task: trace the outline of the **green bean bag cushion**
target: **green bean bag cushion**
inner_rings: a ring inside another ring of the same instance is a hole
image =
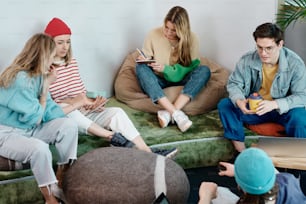
[[[139,84],[136,76],[135,69],[136,64],[135,60],[138,55],[137,51],[132,53],[128,54],[121,66],[114,83],[115,95],[118,100],[125,103],[132,108],[146,112],[156,113],[159,110],[163,108],[158,105],[153,103],[150,99],[142,90]],[[201,56],[201,64],[209,67],[211,71],[211,77],[208,83],[196,97],[182,109],[187,115],[196,115],[208,112],[216,108],[217,104],[221,98],[226,97],[226,91],[225,87],[229,74],[227,70],[211,60]],[[172,101],[176,99],[183,87],[184,86],[175,86],[171,87],[164,88],[165,95]]]

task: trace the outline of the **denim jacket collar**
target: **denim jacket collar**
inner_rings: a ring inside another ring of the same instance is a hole
[[[279,60],[278,63],[279,72],[284,72],[288,71],[289,67],[288,61],[286,55],[286,48],[282,48],[280,51],[280,53],[278,59]],[[252,56],[254,64],[252,65],[255,65],[250,67],[257,70],[261,72],[262,68],[262,62],[257,51],[256,50],[253,52],[253,56]]]

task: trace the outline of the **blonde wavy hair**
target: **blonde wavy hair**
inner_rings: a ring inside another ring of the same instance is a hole
[[[169,20],[173,25],[174,23],[176,30],[176,32],[179,42],[178,43],[178,61],[177,63],[181,64],[184,66],[189,66],[192,60],[191,57],[191,32],[189,18],[187,11],[182,7],[178,6],[174,6],[176,7],[171,8],[166,16],[164,20],[164,28]]]
[[[72,59],[72,55],[73,57],[72,53],[71,40],[70,38],[70,42],[69,49],[66,56],[64,58],[66,65],[70,63]]]
[[[15,78],[18,72],[23,71],[27,72],[30,77],[38,76],[44,74],[49,67],[49,63],[50,57],[52,53],[55,49],[55,44],[52,38],[44,33],[39,33],[32,36],[26,43],[23,49],[19,55],[15,58],[11,65],[2,72],[0,76],[0,87],[8,87],[12,82]]]

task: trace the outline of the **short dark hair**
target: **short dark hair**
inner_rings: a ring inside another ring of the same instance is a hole
[[[254,32],[253,33],[254,40],[257,41],[257,38],[273,38],[277,45],[281,42],[280,41],[284,39],[283,31],[275,24],[271,23],[265,23],[263,24],[258,26]]]

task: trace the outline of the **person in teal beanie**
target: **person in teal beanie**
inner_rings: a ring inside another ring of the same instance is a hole
[[[66,117],[61,107],[52,100],[49,91],[49,86],[57,78],[57,72],[51,67],[55,54],[55,43],[52,38],[44,34],[39,33],[34,35],[28,40],[20,54],[16,57],[12,64],[3,71],[0,76],[0,156],[25,164],[29,163],[34,176],[42,194],[47,204],[59,204],[57,198],[64,200],[63,192],[58,184],[62,181],[64,173],[70,166],[77,157],[78,132],[76,123]],[[54,145],[57,152],[57,164],[58,166],[56,174],[54,172],[52,154],[48,145]]]
[[[240,198],[228,190],[227,191],[222,187],[217,187],[217,184],[210,182],[202,182],[200,187],[199,194],[200,199],[199,204],[245,204],[289,204],[306,203],[306,197],[303,193],[300,186],[300,181],[291,174],[287,173],[280,173],[276,170],[270,157],[262,150],[258,148],[251,147],[242,151],[238,156],[234,164],[224,162],[220,162],[220,165],[224,166],[225,170],[219,172],[219,176],[227,176],[234,177],[238,187],[242,190]]]
[[[209,68],[200,64],[199,45],[198,40],[195,34],[191,32],[188,14],[186,10],[178,5],[170,9],[164,20],[164,25],[150,31],[144,42],[143,51],[137,59],[140,60],[153,59],[157,62],[147,64],[141,63],[136,63],[136,75],[143,91],[151,98],[152,102],[161,105],[164,109],[158,111],[157,115],[159,123],[162,128],[167,127],[170,121],[175,122],[180,130],[185,133],[192,125],[192,122],[186,114],[181,109],[192,100],[203,88],[207,83],[211,74]],[[171,86],[184,86],[180,94],[172,103],[166,96],[163,89]]]

